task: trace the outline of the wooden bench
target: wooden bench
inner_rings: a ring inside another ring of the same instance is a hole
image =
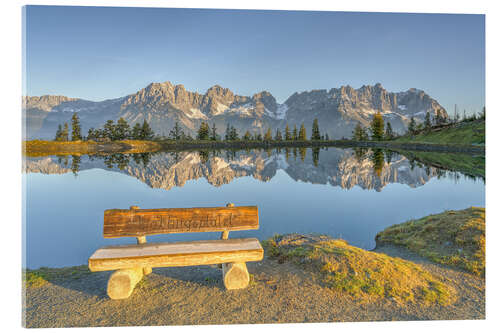
[[[137,237],[137,244],[127,245],[109,246],[98,249],[87,261],[90,271],[101,271],[116,270],[110,277],[107,287],[107,295],[113,299],[124,299],[131,295],[136,284],[155,267],[189,266],[200,265],[222,264],[223,279],[226,289],[243,289],[249,284],[249,276],[245,262],[263,260],[263,250],[258,240],[254,238],[242,239],[227,239],[230,231],[259,229],[258,210],[256,206],[235,207],[231,203],[225,207],[195,208],[163,209],[140,209],[136,206],[132,206],[128,209],[112,209],[104,211],[104,223],[103,234],[104,238]],[[151,235],[189,232],[222,232],[221,239],[213,240],[167,243],[146,243],[146,236]]]

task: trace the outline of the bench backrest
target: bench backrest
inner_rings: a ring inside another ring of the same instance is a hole
[[[258,210],[257,206],[223,207],[189,208],[149,209],[141,209],[133,206],[129,209],[109,209],[104,212],[104,223],[103,234],[104,238],[131,237],[137,237],[160,234],[200,232],[216,232],[220,231],[225,232],[241,230],[250,230],[259,228]]]

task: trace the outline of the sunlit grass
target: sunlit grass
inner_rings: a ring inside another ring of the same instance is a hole
[[[33,288],[40,287],[51,281],[63,279],[79,279],[91,273],[86,265],[82,265],[80,266],[75,266],[60,268],[52,268],[42,267],[38,269],[34,270],[29,269],[23,270],[22,274],[23,282],[27,288]]]
[[[384,254],[368,251],[349,245],[345,240],[337,239],[332,239],[326,236],[313,236],[291,235],[281,236],[277,235],[272,238],[263,242],[267,255],[271,257],[277,258],[278,262],[290,261],[309,270],[327,287],[345,292],[352,296],[360,298],[389,298],[402,305],[408,303],[419,303],[425,305],[438,303],[442,305],[450,304],[455,299],[455,289],[437,278],[420,266],[409,261],[388,256]]]
[[[433,143],[444,144],[480,145],[485,145],[485,120],[475,120],[477,121],[461,123],[449,128],[444,128],[437,131],[423,132],[417,135],[413,136],[406,135],[397,139],[396,141],[405,142]]]
[[[153,141],[133,140],[126,140],[111,142],[96,142],[91,140],[87,141],[68,141],[60,142],[56,141],[34,140],[23,141],[23,153],[29,157],[38,157],[52,155],[73,155],[92,154],[98,152],[97,147],[107,145],[110,152],[134,153],[151,152],[161,149],[161,144]]]
[[[479,276],[484,276],[485,270],[485,208],[472,207],[464,210],[454,211],[448,211],[438,214],[427,216],[423,218],[392,226],[377,234],[376,238],[377,244],[390,243],[403,246],[438,263],[461,268]]]

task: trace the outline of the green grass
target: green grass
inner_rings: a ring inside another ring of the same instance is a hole
[[[401,142],[445,144],[472,145],[485,145],[485,120],[476,120],[476,121],[460,123],[447,128],[432,130],[429,132],[422,132],[414,136],[406,135],[394,140],[397,142]]]
[[[48,283],[48,276],[42,272],[38,271],[24,271],[22,277],[23,275],[23,283],[29,288],[33,288],[40,287]]]
[[[106,145],[110,148],[110,152],[115,151],[125,153],[130,153],[151,152],[159,150],[162,146],[158,142],[137,140],[126,140],[110,142],[80,141],[67,141],[61,142],[41,140],[32,140],[28,141],[23,141],[22,148],[25,155],[29,157],[38,157],[50,155],[72,155],[93,154],[97,152],[96,147]]]
[[[438,263],[461,268],[478,276],[484,277],[485,269],[485,208],[472,207],[464,210],[454,211],[446,211],[442,213],[428,216],[417,220],[413,220],[400,224],[392,226],[377,234],[376,238],[377,244],[389,243],[406,247],[411,250]]]
[[[413,159],[421,162],[427,165],[433,166],[447,170],[456,171],[469,175],[485,178],[485,155],[476,155],[461,153],[430,152],[416,151],[396,150],[401,154],[411,160]]]
[[[346,241],[338,239],[332,239],[326,236],[287,235],[282,236],[277,235],[263,242],[267,255],[272,258],[276,258],[279,262],[290,261],[312,272],[315,277],[323,284],[329,288],[345,292],[354,297],[362,299],[379,298],[389,298],[394,300],[399,304],[416,303],[427,305],[438,303],[442,305],[450,304],[455,298],[456,293],[454,289],[418,265],[406,260],[391,257],[384,254],[368,251],[349,245]]]
[[[33,288],[40,287],[52,281],[64,279],[79,279],[91,273],[86,265],[81,266],[76,266],[60,268],[52,268],[42,267],[38,269],[34,270],[27,269],[23,270],[22,275],[23,283],[29,288]]]

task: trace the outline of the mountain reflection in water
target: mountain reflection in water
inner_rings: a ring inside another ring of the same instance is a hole
[[[393,183],[405,184],[413,188],[423,185],[432,178],[450,177],[458,182],[461,177],[476,179],[475,177],[426,165],[392,151],[376,149],[305,148],[288,148],[259,149],[245,150],[212,150],[169,152],[126,154],[56,156],[35,158],[27,158],[23,163],[23,170],[27,173],[61,174],[71,172],[77,176],[80,171],[98,168],[116,171],[132,176],[152,187],[168,190],[174,187],[182,187],[188,181],[204,178],[214,186],[221,186],[241,177],[251,177],[266,182],[273,178],[279,170],[283,170],[292,180],[316,184],[327,184],[345,189],[350,189],[357,185],[362,188],[380,191],[388,184]]]

